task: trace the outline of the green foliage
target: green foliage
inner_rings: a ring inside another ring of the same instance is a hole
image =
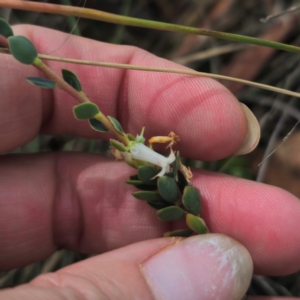
[[[180,161],[180,155],[179,151],[177,151],[176,156],[176,158],[174,164],[173,172],[173,176],[177,181],[178,179],[178,175],[177,175],[178,173]]]
[[[85,102],[87,103],[82,103],[78,105],[73,108],[74,114],[77,120],[84,120],[93,118],[99,113],[99,109],[97,105],[91,102]]]
[[[141,143],[144,144],[145,140],[144,135],[145,127],[144,125],[141,131],[141,134],[136,136],[135,140],[137,143]]]
[[[157,190],[157,186],[156,185],[152,185],[146,184],[140,180],[137,174],[135,175],[130,176],[130,180],[126,181],[126,183],[134,185],[136,187],[141,190],[145,190],[150,191]]]
[[[128,133],[127,132],[127,136],[130,142],[131,141],[135,141],[135,138],[132,134]]]
[[[127,147],[122,143],[114,139],[110,139],[110,143],[113,147],[122,152],[126,152],[127,151]]]
[[[179,193],[177,185],[175,179],[171,177],[165,176],[161,176],[158,180],[158,189],[161,196],[167,201],[171,203],[175,203],[178,199]]]
[[[128,180],[124,182],[131,185],[132,185],[141,190],[152,191],[157,189],[156,186],[144,184],[142,181],[138,180]]]
[[[162,201],[163,199],[158,192],[152,191],[138,191],[131,194],[137,199],[141,200],[154,202],[155,201]]]
[[[183,210],[177,206],[170,206],[157,211],[157,215],[160,220],[165,221],[174,221],[179,220],[183,218],[185,213],[184,210]]]
[[[81,84],[80,81],[74,72],[71,71],[66,69],[62,69],[62,71],[63,79],[70,85],[79,92],[83,91],[82,90]]]
[[[186,222],[189,228],[165,233],[165,236],[190,236],[193,232],[202,233],[206,233],[208,230],[203,220],[197,216],[200,214],[200,195],[196,188],[192,187],[186,177],[182,167],[179,153],[177,153],[176,158],[171,167],[171,171],[158,178],[155,176],[160,172],[159,168],[151,166],[146,162],[140,161],[139,164],[144,164],[138,167],[137,175],[132,176],[126,183],[136,187],[140,190],[132,193],[132,195],[139,200],[145,201],[148,205],[157,210],[157,217],[163,221],[175,221],[183,219],[186,215]],[[127,145],[128,141],[145,143],[144,128],[136,138],[132,135],[125,133],[120,123],[114,118],[108,115],[107,120],[101,113],[97,105],[91,102],[85,102],[75,106],[73,110],[77,120],[88,120],[92,128],[103,133],[109,131],[105,124],[111,129],[111,124],[117,133],[118,138],[124,138],[124,143],[114,139],[110,139],[110,143],[113,148],[121,152],[125,152],[129,151]],[[27,64],[34,63],[35,67],[40,67],[37,57],[37,53],[30,41],[22,37],[10,37],[8,40],[12,52],[16,59]],[[63,69],[62,72],[63,80],[71,86],[77,91],[79,96],[83,95],[81,84],[77,76],[69,70]],[[56,81],[35,77],[30,77],[26,80],[35,85],[44,88],[56,88]],[[138,164],[133,160],[132,166],[136,168]],[[87,99],[79,97],[81,103]],[[62,78],[59,76],[58,82],[62,83]]]
[[[197,189],[190,184],[181,170],[179,154],[177,152],[175,161],[173,164],[173,170],[165,175],[157,178],[152,178],[160,171],[156,168],[148,165],[140,166],[136,175],[130,176],[130,180],[126,181],[129,184],[133,185],[142,191],[132,193],[137,198],[146,201],[152,208],[156,209],[158,218],[163,221],[174,221],[182,219],[185,215],[189,215],[186,221],[189,228],[165,233],[164,236],[189,236],[194,233],[207,233],[208,230],[203,220],[199,218],[201,207],[201,199],[200,194]]]
[[[26,38],[22,36],[12,36],[8,38],[9,47],[11,52],[15,59],[24,64],[33,64],[36,59],[38,58],[38,54],[36,49],[32,43]]]
[[[180,192],[183,193],[185,187],[189,184],[183,173],[179,170],[177,174],[177,182]]]
[[[150,202],[152,201],[147,201],[147,204],[151,206],[153,208],[157,210],[160,210],[167,207],[171,206],[171,204],[166,202],[162,200],[163,201],[156,201]]]
[[[4,19],[0,18],[0,35],[5,36],[3,37],[7,38],[14,35],[13,31],[11,27]]]
[[[108,118],[114,127],[120,134],[125,135],[125,133],[120,123],[114,118],[110,116],[108,116]]]
[[[196,232],[200,234],[203,234],[208,233],[208,229],[203,219],[197,216],[195,216],[192,214],[187,214],[186,217],[186,222],[190,229],[191,229]]]
[[[191,186],[186,186],[183,193],[182,202],[186,209],[191,213],[196,216],[200,214],[200,208],[201,210],[200,203],[200,195],[198,191],[195,187]]]
[[[108,132],[109,130],[99,121],[97,119],[91,118],[90,120],[89,118],[89,123],[92,128],[97,131],[102,132]]]
[[[139,179],[144,183],[148,185],[155,185],[156,187],[157,182],[157,178],[153,178],[159,171],[154,167],[144,165],[146,166],[141,166],[138,168],[138,172],[137,174]]]
[[[41,88],[52,89],[56,87],[56,83],[53,81],[45,78],[35,77],[27,77],[26,80],[32,84]]]

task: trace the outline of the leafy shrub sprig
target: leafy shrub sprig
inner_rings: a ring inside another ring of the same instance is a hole
[[[96,104],[90,101],[84,93],[79,79],[71,70],[62,69],[62,76],[58,75],[39,58],[36,48],[25,36],[14,36],[13,30],[5,20],[0,19],[0,44],[9,50],[15,59],[24,64],[33,65],[44,73],[49,78],[33,77],[26,78],[30,83],[41,88],[51,89],[60,88],[72,96],[80,103],[73,108],[74,115],[77,120],[88,121],[92,129],[101,132],[111,132],[117,139],[110,139],[111,153],[119,160],[123,160],[137,170],[137,174],[131,176],[126,182],[140,190],[132,193],[136,199],[144,201],[157,211],[157,217],[162,221],[174,221],[185,219],[188,228],[165,233],[164,236],[189,236],[195,233],[202,234],[207,233],[208,229],[200,215],[201,211],[201,198],[199,192],[191,183],[192,172],[181,163],[179,152],[172,151],[172,146],[180,139],[173,131],[167,136],[152,137],[148,142],[148,147],[145,143],[144,132],[145,128],[142,128],[141,133],[135,137],[131,134],[124,131],[120,123],[113,117],[104,115]],[[169,143],[170,153],[167,158],[153,150],[153,143]]]

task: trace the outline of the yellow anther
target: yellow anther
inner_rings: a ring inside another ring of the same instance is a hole
[[[168,146],[166,148],[170,147],[176,143],[180,141],[180,140],[179,136],[174,133],[175,132],[170,132],[169,136],[157,136],[153,137],[148,140],[150,146],[151,145],[155,143],[165,143],[169,142]]]

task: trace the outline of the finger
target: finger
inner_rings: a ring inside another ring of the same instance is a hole
[[[299,297],[295,298],[297,297],[285,297],[269,296],[249,296],[245,299],[250,300],[295,300],[299,299]]]
[[[182,138],[178,148],[183,155],[191,158],[212,159],[217,159],[225,157],[237,151],[241,146],[245,138],[249,143],[249,139],[245,137],[248,128],[246,116],[240,104],[232,94],[220,84],[213,80],[206,78],[174,74],[122,70],[60,63],[48,61],[48,65],[59,73],[62,68],[69,68],[77,74],[82,82],[83,89],[92,102],[97,103],[104,114],[116,117],[127,131],[135,135],[140,132],[142,126],[146,125],[146,134],[148,138],[155,135],[168,135],[172,130]],[[108,136],[94,132],[89,126],[88,122],[75,120],[72,111],[73,106],[78,103],[63,91],[55,90],[43,90],[28,84],[25,78],[29,76],[41,76],[37,70],[30,66],[22,65],[9,56],[2,56],[0,78],[1,89],[0,136],[5,142],[0,144],[0,153],[12,149],[31,140],[40,131],[51,134],[70,134],[83,136],[91,138],[108,138]],[[179,68],[183,67],[155,56],[137,48],[106,44],[72,36],[56,54],[60,56],[97,61],[115,62],[149,66]],[[17,34],[26,35],[35,45],[40,53],[47,53],[65,40],[68,35],[51,30],[29,26],[19,26],[15,28]],[[256,135],[242,152],[247,152],[257,144],[259,136]]]
[[[204,172],[200,177],[195,177],[193,183],[200,189],[203,200],[203,217],[207,222],[208,226],[212,231],[227,234],[239,241],[249,250],[253,258],[255,272],[268,275],[285,275],[300,270],[300,260],[299,256],[300,246],[300,238],[299,234],[300,226],[299,220],[300,216],[300,201],[294,196],[286,191],[276,187],[268,185],[215,173]]]
[[[143,202],[136,199],[130,194],[135,190],[123,182],[136,172],[130,167],[118,162],[112,162],[97,155],[81,155],[75,154],[48,154],[0,157],[0,265],[3,271],[46,258],[58,248],[62,247],[85,253],[99,253],[121,247],[136,242],[161,236],[166,231],[179,229],[177,223],[162,222],[157,219],[155,211]],[[246,246],[253,259],[256,272],[271,275],[282,275],[300,270],[300,240],[299,231],[300,203],[294,196],[280,189],[262,184],[235,178],[226,175],[194,171],[193,184],[198,187],[202,195],[203,211],[202,215],[211,231],[224,233],[236,239]],[[183,222],[181,229],[187,227]]]
[[[33,299],[37,298],[50,299],[49,295],[55,295],[55,299],[142,299],[203,299],[207,300],[214,299],[226,299],[237,300],[242,298],[248,288],[252,275],[252,263],[250,255],[242,245],[227,237],[220,235],[211,235],[198,236],[184,240],[176,239],[161,239],[138,243],[130,246],[98,256],[70,266],[55,273],[43,275],[34,280],[31,284],[12,290],[3,291],[0,295],[5,299]]]

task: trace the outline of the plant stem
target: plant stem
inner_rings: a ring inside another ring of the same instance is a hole
[[[131,26],[163,30],[188,34],[193,34],[206,36],[238,42],[263,46],[296,53],[300,53],[300,47],[295,46],[267,40],[230,33],[220,32],[173,24],[135,18],[108,13],[92,9],[77,7],[44,3],[39,3],[30,1],[14,0],[0,0],[0,7],[40,12],[57,14],[69,16],[73,16],[97,20],[103,21],[111,23]]]
[[[59,76],[51,69],[38,58],[34,61],[33,65],[40,70],[50,79],[54,81],[57,85],[57,87],[63,90],[69,94],[81,103],[90,102],[90,101],[83,92],[79,92],[66,82],[63,78]],[[99,112],[94,118],[101,122],[105,127],[123,143],[127,146],[129,143],[129,141],[127,137],[120,134],[114,127],[108,118],[101,112]]]
[[[116,136],[116,138],[126,146],[128,146],[130,141],[129,140],[127,137],[119,133],[114,127],[108,118],[100,111],[94,118],[101,122],[112,134]]]
[[[37,68],[41,70],[47,77],[55,82],[59,88],[63,90],[69,94],[81,103],[90,102],[88,98],[86,97],[84,93],[80,93],[65,81],[64,80],[63,78],[59,76],[51,69],[45,64],[43,63],[41,59],[37,58],[34,62],[33,65]]]

